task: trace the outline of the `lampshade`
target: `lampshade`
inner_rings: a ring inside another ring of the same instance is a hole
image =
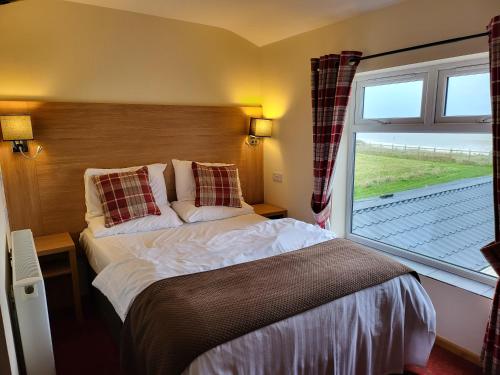
[[[31,121],[31,117],[28,115],[12,115],[8,116],[0,116],[0,120],[3,138],[4,141],[9,141],[32,140],[33,136]]]
[[[272,133],[272,121],[271,119],[259,118],[251,118],[249,134],[256,137],[271,137]]]

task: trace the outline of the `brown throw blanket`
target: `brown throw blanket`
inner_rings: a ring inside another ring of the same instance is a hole
[[[212,348],[250,332],[366,288],[374,286],[404,274],[411,273],[418,277],[411,269],[379,253],[347,240],[335,239],[306,248],[272,257],[210,271],[164,279],[149,286],[135,299],[127,316],[122,331],[121,356],[122,372],[129,374],[179,374],[198,356]]]

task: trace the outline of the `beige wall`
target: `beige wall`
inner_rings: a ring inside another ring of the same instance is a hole
[[[73,101],[184,104],[260,104],[260,86],[258,72],[258,47],[230,32],[212,27],[109,9],[55,0],[25,0],[0,7],[0,99],[27,98]]]
[[[310,96],[310,58],[343,50],[360,50],[366,55],[485,31],[485,27],[493,15],[500,14],[500,2],[496,0],[410,0],[397,5],[373,12],[272,44],[261,48],[263,107],[265,117],[277,118],[273,138],[265,141],[265,197],[267,201],[287,207],[291,216],[308,221],[312,221],[309,205],[312,185],[312,138]],[[438,311],[438,333],[469,350],[479,353],[485,323],[491,302],[483,297],[476,296],[445,284],[426,279],[425,285]],[[362,62],[358,70],[364,71],[425,61],[487,51],[487,38],[483,38],[451,45],[435,47]],[[345,235],[345,214],[347,155],[346,138],[345,136],[338,157],[334,182],[334,195],[333,230],[340,235]],[[284,182],[280,184],[272,181],[273,171],[284,172]],[[464,294],[477,303],[464,305]]]

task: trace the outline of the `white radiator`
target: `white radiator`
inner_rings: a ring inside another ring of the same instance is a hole
[[[44,284],[42,275],[35,248],[31,230],[12,231],[12,269],[14,298],[26,371],[27,375],[50,375],[55,374],[55,369],[51,336]]]

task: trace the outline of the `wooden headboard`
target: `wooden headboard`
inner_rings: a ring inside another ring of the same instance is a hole
[[[30,142],[30,152],[34,151],[38,143],[45,148],[36,160],[27,160],[17,153],[12,153],[12,142],[0,142],[0,161],[3,172],[11,230],[31,228],[35,235],[47,234],[68,231],[75,235],[85,227],[84,215],[85,211],[83,176],[85,169],[91,167],[104,168],[123,167],[160,162],[169,163],[166,172],[168,198],[172,202],[175,198],[174,172],[171,163],[172,158],[202,161],[235,163],[239,168],[243,193],[247,203],[257,203],[263,201],[263,185],[262,146],[249,146],[245,144],[249,115],[260,116],[261,107],[228,107],[112,104],[0,101],[0,114],[31,114],[35,140]]]

